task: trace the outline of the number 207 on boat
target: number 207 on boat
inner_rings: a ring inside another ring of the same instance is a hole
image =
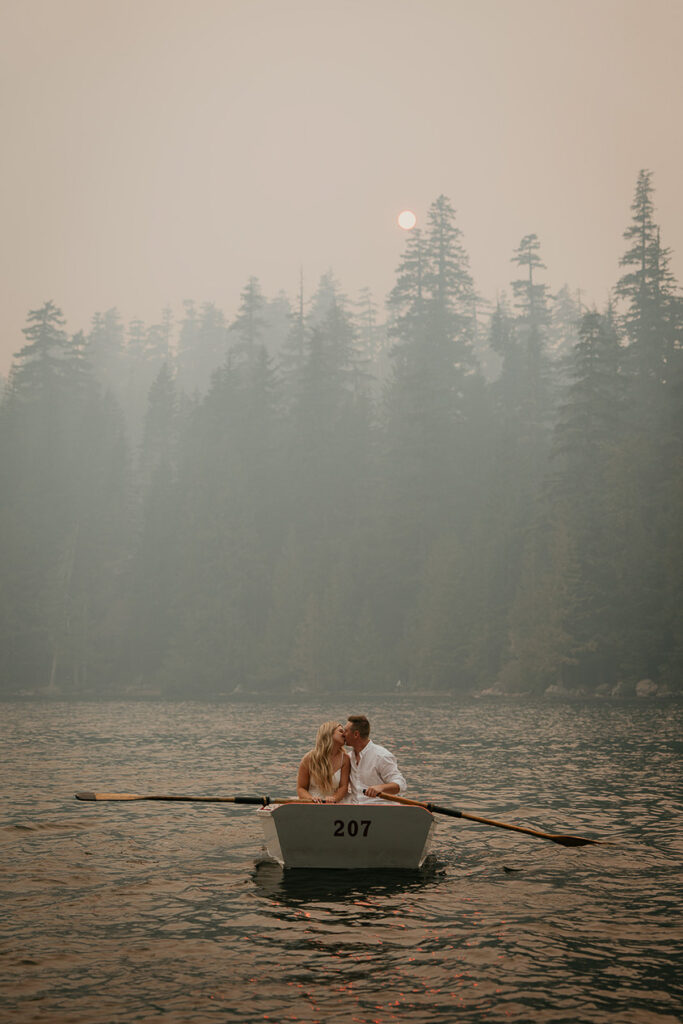
[[[334,823],[334,830],[333,835],[339,837],[347,835],[351,837],[360,836],[367,837],[371,823],[369,819],[361,820],[359,823],[356,819],[351,819],[345,822],[337,818]]]

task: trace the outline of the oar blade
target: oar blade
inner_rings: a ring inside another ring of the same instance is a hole
[[[605,841],[569,835],[547,835],[550,840],[566,847],[578,847],[588,845],[603,845]]]

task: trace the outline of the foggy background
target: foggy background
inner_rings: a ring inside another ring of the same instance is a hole
[[[232,317],[246,276],[257,275],[266,294],[296,293],[302,263],[309,294],[322,273],[332,266],[347,294],[368,286],[383,304],[404,239],[394,219],[407,206],[423,220],[433,199],[444,192],[456,207],[478,289],[491,298],[508,284],[511,251],[523,235],[535,231],[542,243],[552,287],[581,289],[587,302],[603,303],[614,282],[623,227],[640,167],[655,172],[658,209],[680,279],[683,237],[680,189],[683,161],[675,104],[680,95],[679,57],[683,10],[678,0],[600,0],[596,2],[413,0],[135,0],[1,0],[0,12],[2,163],[0,301],[0,373],[7,373],[28,310],[51,298],[63,309],[72,330],[87,329],[94,313],[117,305],[124,319],[152,320],[167,305],[179,316],[184,298],[216,302]]]
[[[5,696],[204,696],[343,691],[648,695],[679,690],[683,671],[683,303],[681,292],[680,144],[675,120],[682,7],[673,3],[511,3],[85,2],[33,3],[2,3],[4,161],[1,334],[6,382],[0,407],[0,685]],[[419,227],[405,233],[395,223],[401,209],[415,210]]]

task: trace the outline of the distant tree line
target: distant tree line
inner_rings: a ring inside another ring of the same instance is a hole
[[[511,291],[490,305],[477,294],[455,212],[445,195],[431,205],[424,230],[410,231],[383,317],[367,290],[352,304],[329,272],[311,296],[265,298],[255,277],[248,280],[232,323],[213,303],[186,302],[179,324],[167,309],[156,324],[124,323],[115,309],[94,315],[89,333],[69,334],[61,310],[51,300],[29,314],[0,407],[0,676],[3,694],[212,696],[237,692],[387,691],[396,688],[466,692],[494,687],[506,692],[612,692],[646,678],[675,690],[683,677],[683,303],[655,220],[651,174],[639,173],[619,279],[605,309],[586,309],[568,288],[549,294],[538,237],[528,234],[513,253]]]

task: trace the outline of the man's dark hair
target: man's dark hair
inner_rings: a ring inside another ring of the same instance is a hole
[[[349,715],[348,720],[352,726],[354,731],[357,731],[362,739],[368,738],[370,734],[370,724],[366,716],[362,715]]]

